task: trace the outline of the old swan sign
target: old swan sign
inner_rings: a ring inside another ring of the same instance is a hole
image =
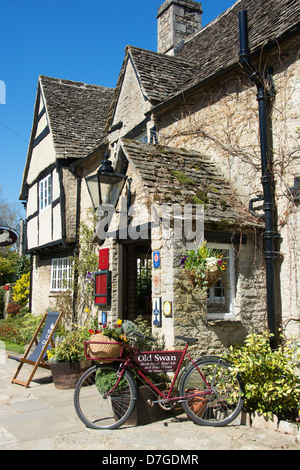
[[[134,354],[132,357],[133,361],[137,363],[142,370],[147,373],[160,373],[175,372],[177,368],[179,362],[182,356],[182,353],[178,351],[164,351],[162,352],[158,351],[153,352],[145,352]]]
[[[17,242],[18,238],[17,234],[11,229],[6,227],[0,227],[0,247],[4,247],[13,245],[14,244]]]

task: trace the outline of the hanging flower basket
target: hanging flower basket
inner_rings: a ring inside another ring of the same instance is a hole
[[[194,270],[186,270],[185,272],[186,276],[189,280],[194,288],[199,287],[200,284],[202,284],[204,289],[205,288],[210,288],[214,287],[221,278],[222,274],[219,270],[219,269],[209,271],[205,271],[205,275],[201,280],[197,279],[196,271]]]
[[[221,278],[222,276],[222,274],[218,268],[216,268],[216,269],[208,271],[205,271],[205,280],[207,283],[207,288],[211,288],[214,287]]]
[[[185,274],[192,284],[194,288],[199,288],[203,290],[214,287],[220,278],[221,279],[226,267],[227,263],[225,260],[223,253],[217,250],[207,248],[207,244],[205,241],[198,251],[189,251],[181,260],[180,266],[185,270]]]
[[[196,274],[195,270],[186,270],[185,273],[186,276],[191,283],[193,287],[196,287],[197,283],[196,278]]]

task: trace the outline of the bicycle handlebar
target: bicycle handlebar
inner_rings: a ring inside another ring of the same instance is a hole
[[[134,335],[143,339],[145,339],[149,340],[153,342],[155,342],[155,339],[151,337],[147,336],[135,331],[134,331],[130,333],[130,335]],[[130,336],[127,337],[130,338]]]

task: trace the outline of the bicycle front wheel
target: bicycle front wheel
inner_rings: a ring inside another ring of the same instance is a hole
[[[78,416],[87,427],[94,429],[116,429],[126,422],[130,416],[135,406],[137,395],[137,391],[135,382],[131,374],[126,370],[121,380],[115,389],[114,388],[118,380],[118,367],[112,364],[103,364],[94,366],[84,373],[79,380],[76,386],[74,396],[74,404]]]
[[[194,395],[199,393],[199,396],[185,400],[182,404],[182,406],[187,415],[196,423],[200,425],[211,426],[225,426],[234,420],[239,414],[243,408],[242,386],[237,376],[231,373],[230,368],[230,364],[220,358],[208,358],[196,361],[197,367],[193,366],[189,367],[181,380],[180,389],[180,396]]]

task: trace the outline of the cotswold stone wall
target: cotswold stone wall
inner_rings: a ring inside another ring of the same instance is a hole
[[[213,157],[225,175],[230,181],[243,201],[247,206],[250,199],[262,193],[261,176],[261,159],[259,141],[258,107],[256,97],[256,89],[239,68],[228,72],[185,97],[184,103],[176,103],[155,116],[159,134],[160,142],[177,147],[191,148]],[[290,317],[300,318],[300,260],[299,256],[300,240],[300,214],[299,203],[295,203],[289,188],[294,187],[294,178],[300,176],[299,142],[300,134],[300,83],[299,36],[287,44],[283,44],[264,54],[254,64],[261,72],[273,66],[273,77],[276,94],[274,100],[269,104],[271,146],[270,150],[274,160],[274,173],[279,237],[278,246],[281,256],[276,262],[277,270],[276,276],[281,278],[277,288],[278,301],[277,307],[282,313],[283,323],[288,321]],[[288,325],[287,335],[300,336],[299,323],[291,321]],[[253,310],[256,311],[257,297],[253,296]]]
[[[266,323],[265,306],[265,287],[264,278],[261,268],[262,259],[260,246],[253,233],[249,232],[247,236],[247,244],[235,246],[235,286],[231,287],[235,289],[234,316],[229,320],[209,320],[207,314],[207,303],[206,294],[201,293],[200,289],[195,289],[180,266],[180,260],[182,256],[182,247],[178,243],[174,258],[173,280],[174,284],[174,335],[196,337],[199,341],[192,347],[199,355],[208,354],[220,354],[231,345],[237,343],[242,343],[246,336],[251,330],[260,331],[265,328]],[[256,305],[254,311],[254,300]]]
[[[116,142],[117,139],[125,135],[141,122],[145,119],[145,115],[150,109],[150,104],[142,93],[141,87],[138,82],[137,76],[132,64],[131,59],[129,59],[126,67],[126,71],[118,99],[116,111],[112,123],[112,127],[122,122],[122,126],[121,128],[110,133],[109,138],[110,143]]]
[[[51,287],[51,257],[46,257],[34,256],[33,258],[32,275],[31,279],[32,287],[34,294],[32,297],[32,301],[31,308],[33,314],[39,314],[46,310],[50,307],[51,303],[51,293],[50,295]]]

